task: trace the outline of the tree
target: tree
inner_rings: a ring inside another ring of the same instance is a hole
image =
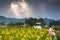
[[[12,23],[8,23],[7,26],[14,26],[16,24]]]
[[[36,18],[32,18],[32,17],[28,19],[25,21],[25,23],[30,25],[31,26],[35,25],[37,19]]]
[[[36,24],[36,22],[40,22],[41,24],[41,26],[45,26],[45,21],[41,18],[38,19],[38,20],[35,18],[30,18],[26,20],[25,23],[30,24],[28,25],[32,26]]]
[[[25,24],[21,22],[16,22],[15,25],[19,26]]]
[[[37,18],[34,18],[34,26],[36,24],[37,20]]]
[[[49,23],[49,27],[51,25],[56,25],[54,26],[59,27],[60,25],[60,20],[56,20],[58,21],[53,21]]]
[[[4,22],[1,22],[0,25],[5,25]]]
[[[45,22],[43,18],[39,18],[38,21],[39,22],[41,23],[41,26],[45,26]]]
[[[53,20],[55,21],[51,21],[49,24],[49,27],[51,25],[55,25],[56,26],[57,25],[57,21]]]

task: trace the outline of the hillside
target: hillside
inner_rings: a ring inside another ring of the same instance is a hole
[[[0,16],[0,22],[26,22],[24,21],[28,18],[16,19],[18,18],[9,18],[2,16]],[[47,24],[52,21],[53,21],[53,19],[43,18],[46,24],[47,22]]]

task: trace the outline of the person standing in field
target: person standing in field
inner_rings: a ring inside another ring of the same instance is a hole
[[[51,25],[49,29],[49,34],[53,36],[57,35],[56,34],[56,32],[55,34],[53,27],[54,29],[54,25]]]

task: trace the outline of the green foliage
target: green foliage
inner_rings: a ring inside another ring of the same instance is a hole
[[[39,18],[39,20],[38,20],[41,24],[41,26],[45,26],[45,20],[44,22],[43,18]]]
[[[0,22],[0,25],[5,25],[4,22]]]
[[[20,22],[16,22],[15,25],[20,26],[20,25],[24,25],[24,23]]]
[[[45,20],[44,22],[43,18],[38,19],[34,18],[30,18],[26,20],[25,23],[29,24],[31,26],[35,25],[38,21],[39,22],[41,23],[41,26],[45,26]]]
[[[36,18],[30,18],[26,20],[25,23],[30,25],[31,26],[35,25],[35,24],[37,20]]]
[[[15,24],[14,23],[11,23],[7,24],[7,26],[15,26]]]
[[[56,27],[60,27],[60,20],[56,20],[58,21],[53,21],[49,23],[49,27],[51,25],[55,25]]]
[[[17,26],[24,25],[24,23],[20,22],[14,22],[16,23],[12,23],[6,24],[9,26]]]

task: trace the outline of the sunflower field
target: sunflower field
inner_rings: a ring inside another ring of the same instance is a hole
[[[60,35],[60,30],[55,30],[55,31],[57,35],[53,37],[54,36],[52,36],[48,33],[48,29],[44,29],[44,28],[39,29],[28,27],[29,28],[16,27],[0,27],[0,40],[60,40],[58,38]]]

